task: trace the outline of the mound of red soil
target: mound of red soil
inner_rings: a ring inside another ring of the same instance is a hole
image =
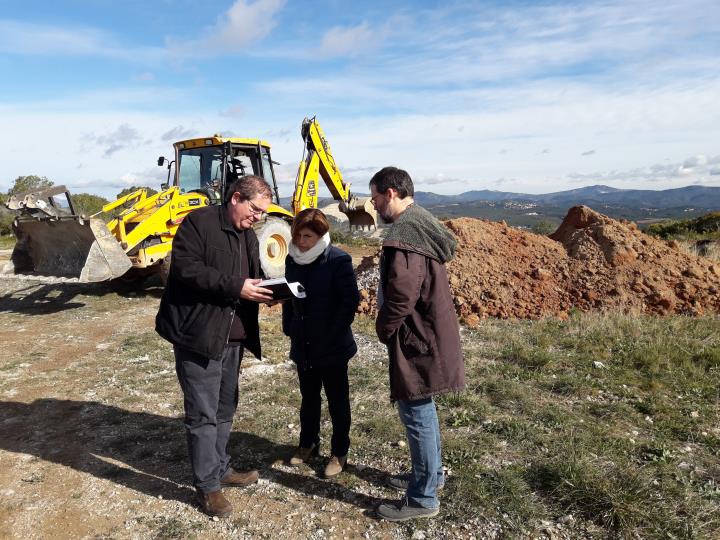
[[[614,309],[630,312],[657,314],[678,313],[696,315],[709,311],[720,312],[720,267],[709,260],[684,253],[676,244],[658,240],[639,231],[634,223],[615,220],[582,206],[571,208],[558,230],[548,237],[510,228],[506,224],[471,218],[459,218],[444,223],[458,239],[457,256],[446,266],[458,314],[466,324],[474,325],[486,317],[538,319],[547,316],[565,318],[572,307],[586,311]],[[365,258],[357,270],[363,298],[359,312],[374,313],[377,282],[377,256]]]

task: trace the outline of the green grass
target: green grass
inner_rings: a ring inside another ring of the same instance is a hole
[[[720,531],[720,492],[717,488],[720,472],[718,456],[720,321],[717,317],[695,318],[638,318],[622,315],[574,315],[567,321],[510,322],[489,320],[466,341],[483,341],[482,355],[468,354],[466,360],[469,381],[481,399],[474,408],[463,402],[440,413],[446,417],[444,439],[451,441],[449,459],[469,436],[454,431],[475,414],[491,422],[482,424],[488,446],[502,442],[501,452],[512,465],[509,470],[523,473],[503,477],[496,468],[480,473],[480,478],[508,484],[503,488],[509,493],[527,493],[522,497],[505,496],[497,511],[488,510],[487,486],[464,493],[488,514],[506,514],[516,533],[521,534],[521,526],[543,515],[551,518],[570,513],[588,520],[610,537],[675,538],[711,537]],[[471,458],[458,465],[464,476],[478,467]]]
[[[542,524],[570,514],[576,519],[564,529],[573,538],[718,538],[720,529],[720,317],[637,317],[619,314],[584,314],[574,311],[568,320],[514,321],[487,320],[477,329],[463,329],[467,390],[436,398],[441,428],[444,462],[452,474],[441,496],[442,511],[439,518],[423,524],[429,538],[465,524],[500,523],[503,538],[541,537]],[[409,465],[408,449],[397,444],[406,436],[388,396],[388,370],[383,347],[363,348],[349,368],[353,419],[350,463],[362,463],[389,474]],[[296,371],[279,366],[272,375],[241,378],[241,401],[233,430],[244,433],[254,456],[248,465],[258,466],[289,451],[297,444],[299,396]],[[168,402],[179,401],[170,347],[150,330],[127,338],[107,354],[117,361],[106,361],[100,373],[108,380],[108,393],[130,406],[139,399],[130,392],[154,392]],[[278,309],[262,314],[263,345],[271,364],[286,362],[289,345],[280,330]],[[150,526],[155,536],[169,538],[196,534],[171,520]],[[358,317],[353,327],[360,343],[375,342],[373,320]],[[329,451],[330,419],[324,402],[322,433],[324,454]],[[347,489],[366,489],[363,479],[352,476],[338,481]],[[176,432],[158,432],[159,441],[176,437]],[[161,378],[154,374],[169,369]]]
[[[347,246],[359,247],[360,246],[379,246],[380,242],[377,238],[372,238],[365,236],[361,233],[352,234],[338,230],[332,230],[330,231],[332,243],[337,245],[339,244]]]
[[[157,540],[193,539],[197,537],[197,532],[202,528],[202,524],[198,523],[185,523],[177,518],[161,516],[156,517],[139,521],[149,529],[150,538]]]
[[[16,242],[15,236],[11,234],[7,235],[0,235],[0,249],[9,249],[13,248]]]

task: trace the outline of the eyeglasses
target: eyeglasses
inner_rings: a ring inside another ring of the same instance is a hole
[[[257,207],[252,201],[248,200],[247,201],[248,205],[251,213],[253,214],[251,215],[263,216],[261,215],[265,214],[265,210],[263,210]]]

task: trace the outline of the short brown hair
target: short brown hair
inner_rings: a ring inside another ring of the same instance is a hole
[[[295,241],[302,229],[308,229],[322,237],[329,231],[330,227],[329,223],[323,212],[318,209],[309,208],[302,211],[295,216],[291,231],[293,241]]]
[[[387,190],[391,188],[396,190],[400,199],[404,199],[409,196],[414,198],[414,186],[411,178],[405,170],[390,166],[382,169],[376,173],[369,182],[370,186],[374,185],[377,192],[383,194],[387,192]]]
[[[239,193],[241,201],[250,200],[258,196],[272,200],[272,191],[270,186],[264,178],[254,175],[247,175],[231,182],[227,187],[224,202],[227,206],[235,192]]]

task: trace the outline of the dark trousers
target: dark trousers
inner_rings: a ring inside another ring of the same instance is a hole
[[[340,457],[347,455],[350,444],[349,436],[351,421],[351,414],[349,396],[348,369],[346,364],[335,366],[304,369],[298,367],[299,384],[302,398],[300,412],[300,447],[308,448],[320,442],[321,390],[324,387],[332,423],[333,431],[331,441],[331,454]]]
[[[238,402],[238,381],[240,364],[243,352],[243,346],[226,346],[220,359],[210,359],[190,351],[175,347],[176,371],[184,396],[184,421],[193,476],[193,483],[197,490],[205,493],[220,490],[220,480],[230,468],[230,458],[227,448],[234,415]]]

